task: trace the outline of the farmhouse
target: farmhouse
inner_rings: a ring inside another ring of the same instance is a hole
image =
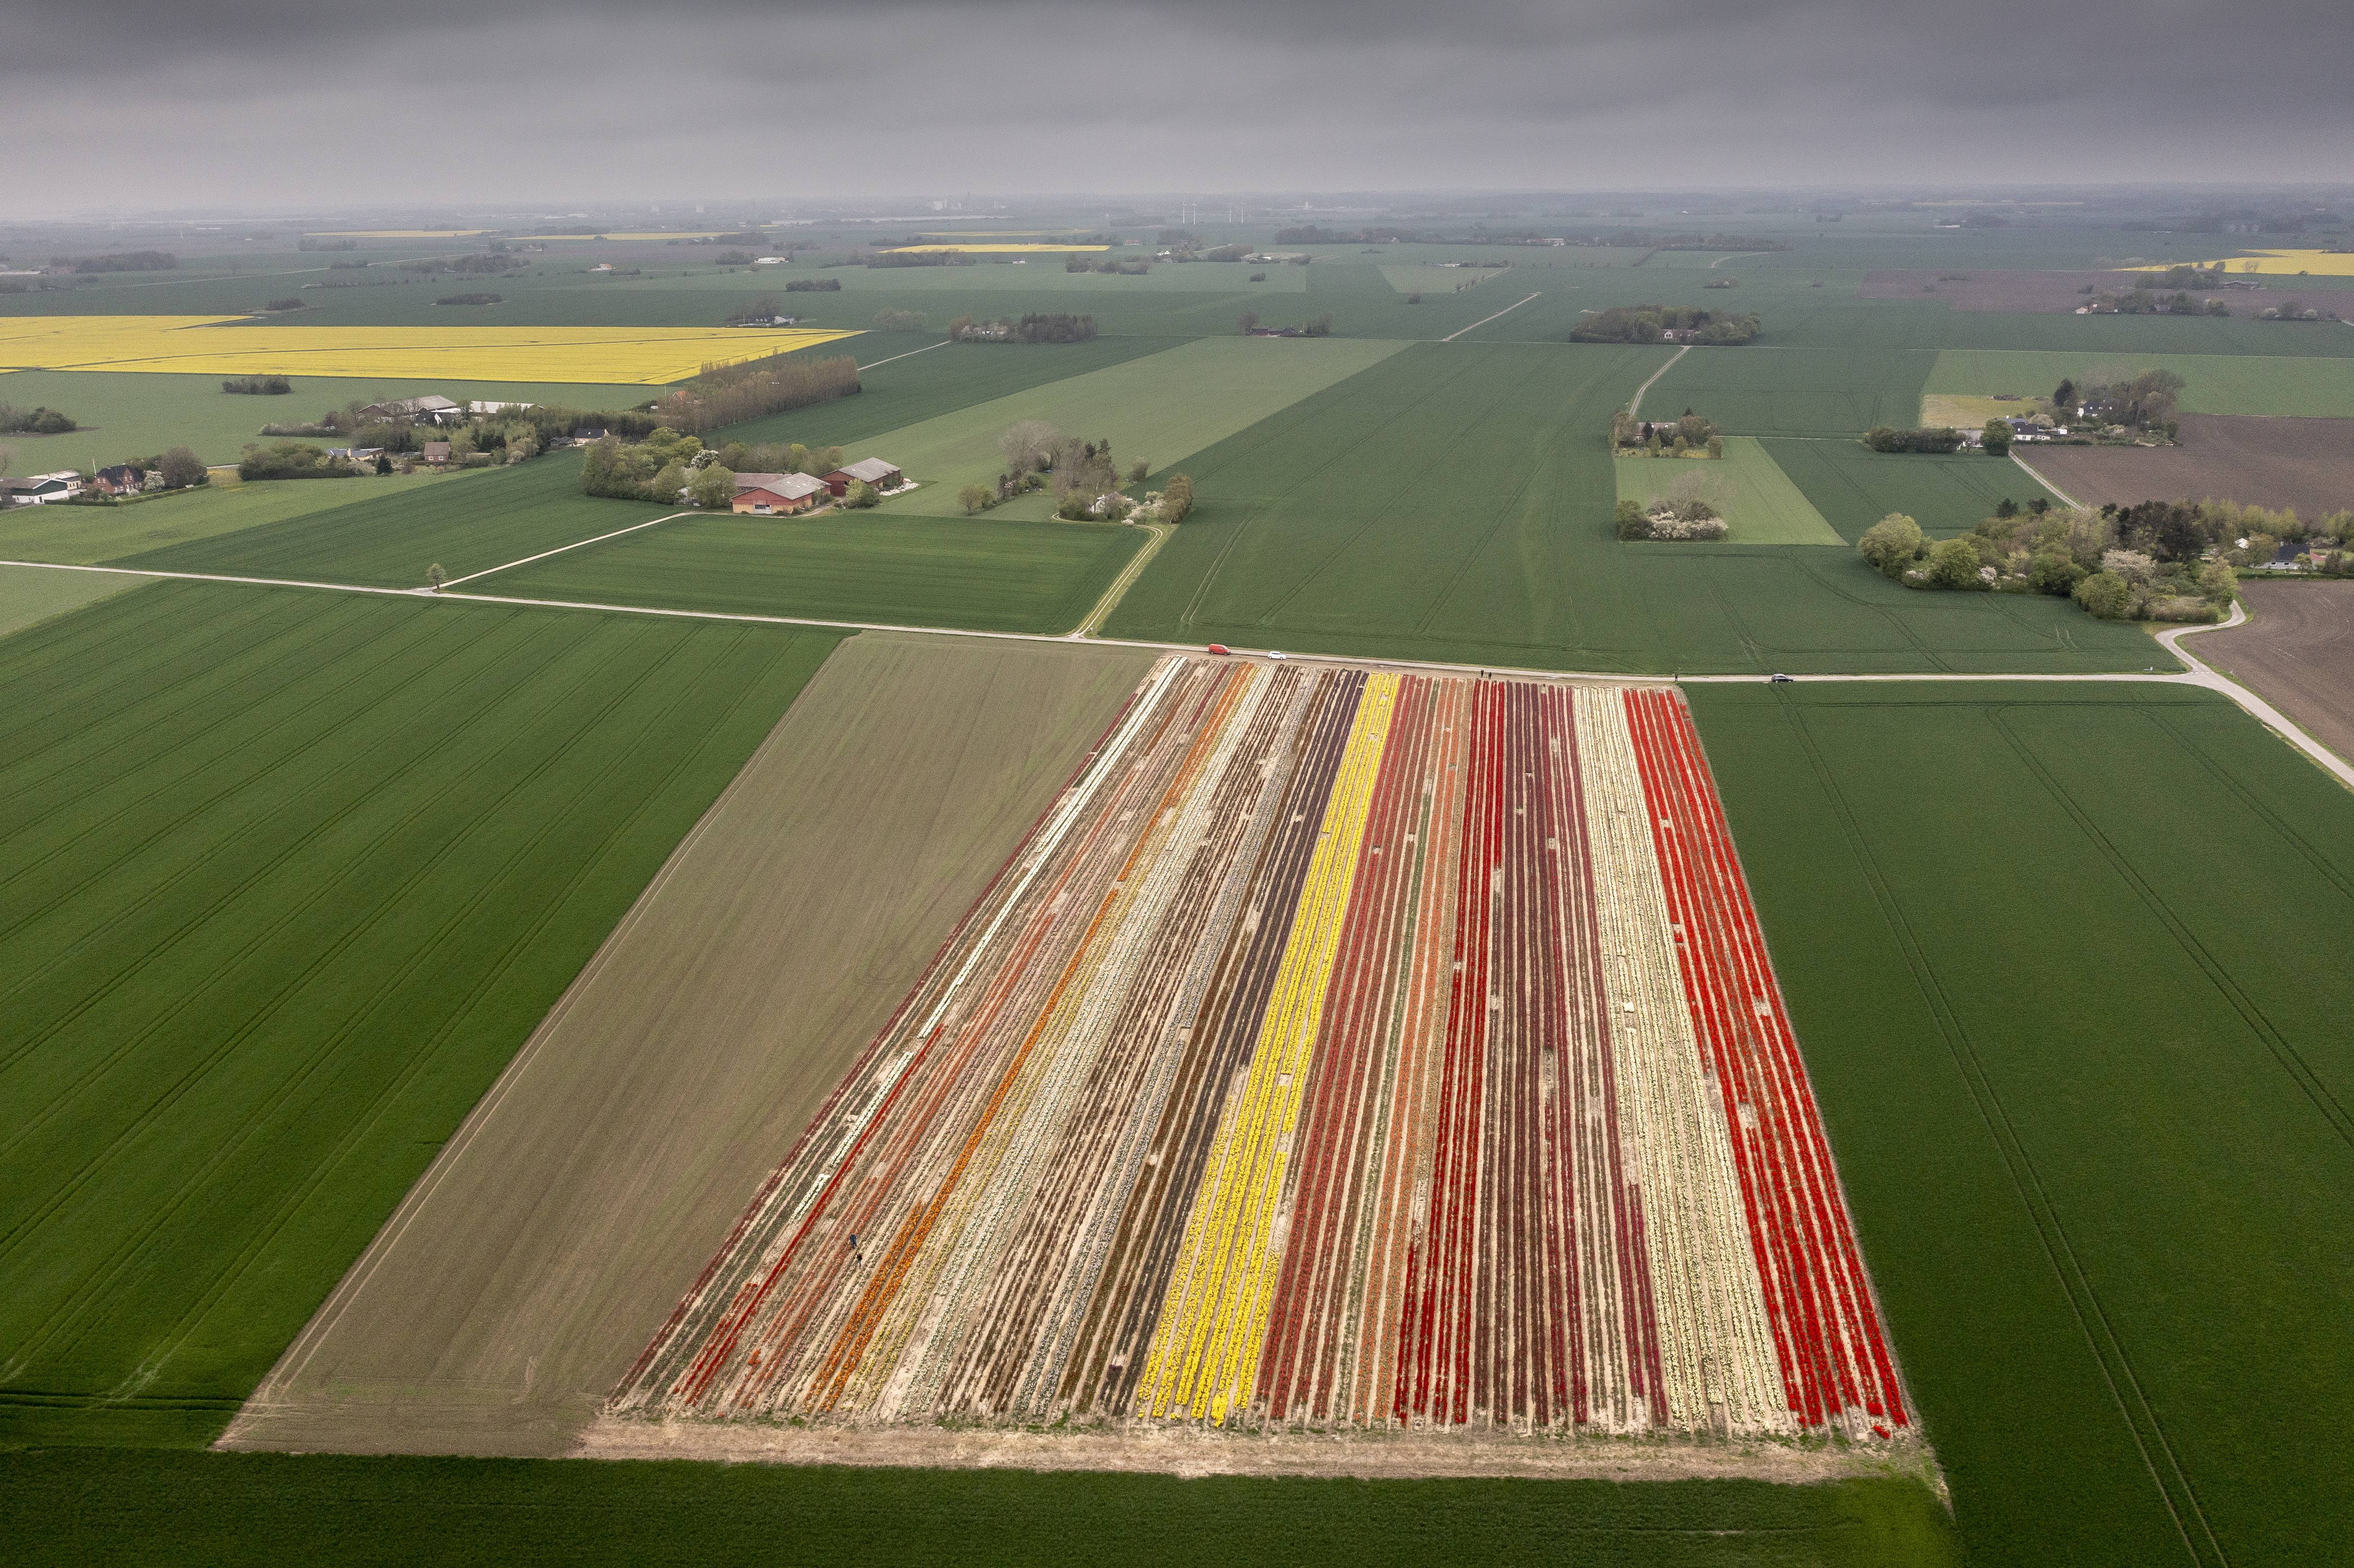
[[[854,480],[864,482],[878,492],[896,491],[904,482],[904,477],[896,467],[881,459],[871,458],[851,463],[822,477],[822,482],[837,499],[846,494],[849,485]]]
[[[366,405],[358,412],[358,418],[364,421],[406,418],[439,418],[461,413],[461,406],[453,400],[436,395],[416,397]]]
[[[0,491],[9,504],[38,504],[67,500],[80,493],[80,474],[68,471],[10,481],[0,480]]]
[[[446,466],[451,460],[451,445],[449,441],[425,441],[420,447],[420,459],[426,464],[436,467]]]
[[[148,487],[144,471],[127,464],[100,469],[90,481],[90,487],[104,494],[114,496],[136,493]]]
[[[737,514],[764,515],[789,515],[809,512],[821,503],[821,498],[832,494],[825,482],[802,474],[757,476],[765,482],[738,490],[731,509]]]

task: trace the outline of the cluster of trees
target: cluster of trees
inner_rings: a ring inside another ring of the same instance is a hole
[[[705,450],[699,439],[666,426],[656,429],[642,442],[628,444],[610,435],[590,445],[584,455],[580,485],[585,493],[673,504],[689,484],[691,467]],[[733,502],[734,471],[708,462],[703,471],[721,478],[705,480],[705,488],[715,492],[722,478],[727,488],[725,501]]]
[[[2064,378],[2053,393],[2054,413],[2062,418],[2087,419],[2137,430],[2164,429],[2171,438],[2179,397],[2186,383],[2180,376],[2166,369],[2153,369],[2123,380],[2106,384],[2079,383]]]
[[[2335,321],[2338,319],[2337,311],[2303,306],[2298,301],[2292,299],[2277,306],[2268,306],[2260,312],[2257,319],[2286,321]]]
[[[0,402],[0,434],[27,434],[48,435],[71,432],[79,428],[74,419],[59,411],[40,405],[29,409],[20,409]]]
[[[261,308],[262,313],[281,313],[309,309],[308,303],[296,297],[285,297],[267,302]]]
[[[2135,507],[2063,510],[2039,500],[2022,510],[2007,500],[1970,533],[1938,541],[1928,540],[1914,518],[1893,513],[1866,531],[1858,544],[1865,561],[1895,582],[1919,589],[2024,592],[2071,598],[2096,618],[2193,621],[2219,620],[2229,609],[2236,576],[2227,552],[2216,547],[2226,531],[2245,522],[2246,510],[2225,503],[2144,503]]]
[[[1264,327],[1258,313],[1246,310],[1237,319],[1238,331],[1243,335],[1266,335],[1289,337],[1320,337],[1330,335],[1333,330],[1334,319],[1331,313],[1325,313],[1298,325],[1275,328]]]
[[[526,267],[528,263],[520,257],[501,251],[492,251],[455,257],[429,258],[402,261],[401,266],[403,270],[428,275],[446,272],[462,275],[494,275]]]
[[[842,468],[845,458],[841,448],[829,446],[812,448],[801,443],[757,443],[729,442],[717,449],[715,461],[735,473],[801,473],[817,477]]]
[[[1935,427],[1902,429],[1879,425],[1867,432],[1862,440],[1873,450],[1885,453],[1916,453],[1946,454],[1958,450],[1965,441],[1962,431],[1949,427]]]
[[[1087,272],[1138,276],[1145,275],[1150,270],[1150,260],[1141,258],[1120,258],[1108,253],[1091,255],[1084,253],[1072,253],[1066,259],[1066,272],[1082,273]]]
[[[488,291],[466,291],[439,297],[434,302],[439,306],[472,306],[499,304],[503,302],[503,297],[500,293]]]
[[[1097,334],[1091,313],[1032,313],[1016,318],[980,319],[969,314],[957,317],[949,326],[951,341],[982,343],[1064,344],[1090,340]]]
[[[873,323],[877,329],[888,331],[920,331],[928,323],[927,314],[921,312],[886,307],[876,313]]]
[[[861,389],[855,359],[846,355],[823,358],[797,357],[790,351],[734,365],[705,366],[701,376],[658,403],[654,418],[690,432],[700,432],[855,394]]]
[[[1630,499],[1617,502],[1615,516],[1617,535],[1622,540],[1707,541],[1723,539],[1729,529],[1719,509],[1724,487],[1696,472],[1680,475],[1670,487],[1665,496],[1648,506]]]
[[[291,380],[282,375],[270,375],[226,378],[221,383],[223,393],[237,395],[276,396],[290,394],[292,390]]]
[[[752,266],[758,259],[748,250],[732,249],[715,255],[711,260],[713,264],[722,266]]]
[[[1710,458],[1723,458],[1723,434],[1710,420],[1687,408],[1680,418],[1670,421],[1645,421],[1623,409],[1612,415],[1610,437],[1614,449],[1628,451],[1638,450],[1656,456],[1687,456],[1701,451]]]
[[[730,313],[725,319],[723,324],[730,326],[760,325],[769,324],[788,313],[775,293],[764,294]]]
[[[1613,307],[1584,319],[1570,333],[1572,342],[1637,344],[1672,342],[1713,345],[1738,345],[1755,340],[1761,329],[1758,314],[1714,311],[1703,307],[1647,304]]]
[[[785,285],[786,292],[807,291],[839,291],[842,286],[839,278],[811,278],[790,280]]]
[[[153,249],[80,257],[58,257],[51,259],[51,267],[69,270],[76,274],[96,274],[126,271],[156,271],[176,270],[176,257],[172,253]]]
[[[237,470],[242,481],[342,478],[355,476],[362,471],[348,459],[332,457],[319,447],[288,440],[265,446],[248,444]]]
[[[2184,291],[2163,296],[2147,288],[2137,288],[2120,292],[2102,291],[2094,293],[2087,308],[2090,313],[2153,314],[2225,317],[2231,313],[2227,302],[2220,298],[2202,302]]]

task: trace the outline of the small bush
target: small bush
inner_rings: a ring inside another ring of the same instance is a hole
[[[1981,563],[1977,547],[1966,537],[1956,537],[1940,541],[1929,549],[1927,577],[1931,586],[1952,590],[1968,590],[1981,588],[1985,585],[1979,574]]]
[[[815,291],[839,291],[842,286],[838,278],[816,278],[790,280],[784,286],[786,292]]]
[[[309,308],[308,303],[296,297],[288,297],[267,302],[262,309],[265,313],[280,313],[304,310]]]
[[[492,305],[503,302],[503,295],[496,292],[482,291],[472,291],[451,294],[438,298],[434,302],[440,306],[467,306]]]
[[[1193,485],[1188,475],[1180,473],[1172,476],[1161,494],[1161,521],[1172,524],[1182,523],[1193,506]]]
[[[57,410],[38,406],[29,410],[19,410],[0,403],[0,433],[45,435],[72,432],[79,428],[75,420]]]
[[[289,394],[293,390],[291,382],[285,376],[259,376],[224,379],[221,385],[224,394],[273,396]]]
[[[1901,580],[1923,551],[1923,534],[1917,523],[1906,514],[1892,513],[1865,531],[1859,542],[1859,550],[1869,564],[1893,580]]]

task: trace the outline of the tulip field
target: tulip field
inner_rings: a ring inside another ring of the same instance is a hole
[[[609,1402],[620,1418],[1022,1425],[1157,1421],[1230,1427],[1911,1438],[1911,1417],[1807,1078],[1696,733],[1674,692],[1171,656],[1161,660],[771,1175]]]

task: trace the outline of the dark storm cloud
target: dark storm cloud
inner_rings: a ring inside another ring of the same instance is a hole
[[[1859,182],[2342,179],[2354,162],[2354,16],[2341,0],[2068,5],[2048,0],[825,0],[786,6],[715,0],[654,5],[522,0],[464,11],[238,0],[207,5],[96,0],[19,7],[7,25],[0,77],[19,150],[10,185],[34,207],[221,203],[260,206],[651,196],[887,196],[967,191],[1645,186]]]

